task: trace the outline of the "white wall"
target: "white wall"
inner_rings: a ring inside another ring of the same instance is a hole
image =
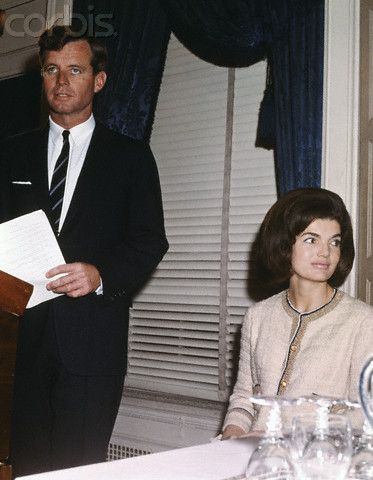
[[[358,245],[358,187],[359,137],[359,60],[360,38],[359,25],[360,21],[359,0],[325,0],[325,50],[324,73],[324,121],[322,186],[336,192],[343,198],[351,215],[355,236],[355,245]],[[356,294],[357,283],[356,272],[357,260],[355,266],[343,289],[352,295]]]

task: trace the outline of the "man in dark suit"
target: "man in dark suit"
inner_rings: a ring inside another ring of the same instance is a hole
[[[44,33],[39,41],[44,91],[50,110],[49,126],[46,130],[28,133],[7,140],[0,147],[0,159],[6,181],[2,193],[2,206],[7,220],[40,209],[44,210],[54,230],[66,262],[47,271],[47,289],[61,295],[27,310],[20,321],[12,423],[11,458],[17,476],[106,460],[106,452],[120,402],[127,357],[127,339],[129,308],[133,295],[146,281],[167,250],[159,180],[155,161],[148,146],[113,132],[96,123],[92,115],[93,96],[105,86],[105,50],[94,38],[76,36],[69,28],[59,26]]]

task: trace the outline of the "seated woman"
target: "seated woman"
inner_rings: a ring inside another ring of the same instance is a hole
[[[352,268],[354,257],[353,234],[349,215],[340,197],[329,190],[308,188],[290,191],[279,199],[268,212],[262,224],[257,241],[257,255],[261,272],[266,282],[275,288],[284,290],[250,307],[245,316],[242,328],[240,358],[238,375],[223,427],[223,438],[242,435],[252,430],[263,430],[267,417],[266,409],[256,408],[249,400],[249,395],[256,394],[295,397],[307,395],[330,396],[357,399],[359,373],[365,361],[373,352],[373,308],[337,289],[344,281]]]

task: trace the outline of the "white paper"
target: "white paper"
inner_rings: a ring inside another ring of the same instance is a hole
[[[33,285],[34,289],[27,306],[29,308],[58,296],[58,295],[46,289],[46,285],[50,280],[45,277],[45,273],[52,268],[65,263],[63,256],[48,220],[45,214],[41,209],[4,223],[0,224],[0,269]]]

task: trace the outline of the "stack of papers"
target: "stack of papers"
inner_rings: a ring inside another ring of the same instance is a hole
[[[65,263],[62,253],[49,222],[45,214],[42,210],[38,210],[31,213],[0,224],[0,269],[33,285],[34,289],[27,306],[29,308],[58,296],[58,295],[46,289],[46,285],[50,280],[45,277],[46,272],[52,268]]]

